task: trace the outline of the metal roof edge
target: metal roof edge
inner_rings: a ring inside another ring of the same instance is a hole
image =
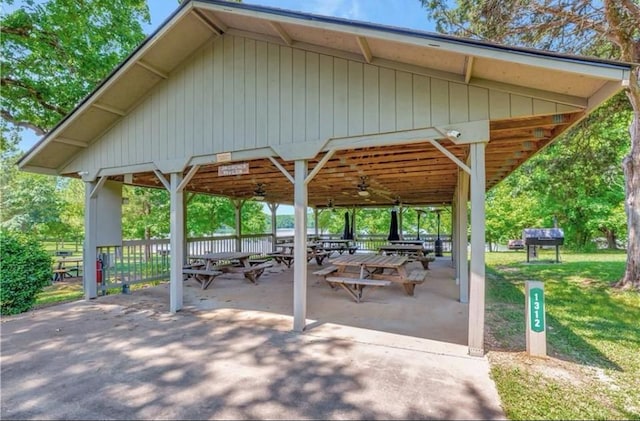
[[[385,25],[337,17],[333,17],[259,5],[233,2],[226,0],[186,0],[192,3],[203,3],[228,8],[266,13],[284,17],[335,24],[385,32],[425,39],[450,42],[462,45],[469,45],[477,47],[528,55],[545,57],[585,64],[600,65],[627,70],[635,64],[620,61],[586,56],[582,56],[523,47],[517,47],[486,41],[448,35],[431,32]]]

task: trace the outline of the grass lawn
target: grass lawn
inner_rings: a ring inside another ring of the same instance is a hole
[[[487,253],[487,346],[492,375],[496,383],[507,417],[511,419],[640,419],[640,294],[636,291],[622,291],[610,288],[609,284],[622,276],[625,267],[626,255],[622,253],[599,253],[581,254],[561,253],[562,264],[548,263],[556,256],[546,250],[539,257],[539,263],[526,264],[525,252]],[[544,282],[547,324],[548,359],[530,358],[525,353],[524,280],[539,280]]]

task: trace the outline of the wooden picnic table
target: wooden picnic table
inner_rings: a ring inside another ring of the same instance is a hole
[[[422,245],[396,244],[388,244],[378,247],[378,251],[380,254],[393,255],[405,255],[409,257],[410,261],[418,260],[422,264],[424,269],[428,269],[429,262],[433,261],[436,259],[433,257],[425,255],[425,251]]]
[[[284,262],[289,268],[293,262],[295,243],[280,243],[275,246],[281,250],[274,253],[267,254],[271,256],[279,263]],[[307,262],[315,258],[318,265],[322,265],[322,262],[329,253],[323,249],[321,243],[317,242],[306,242],[307,252]]]
[[[353,255],[342,255],[335,258],[330,258],[329,261],[338,268],[335,276],[327,276],[326,279],[328,283],[338,283],[345,289],[345,285],[340,284],[346,281],[358,289],[361,297],[361,289],[368,285],[380,286],[384,284],[369,283],[368,280],[373,280],[401,283],[408,295],[412,296],[414,293],[415,285],[424,282],[426,275],[426,271],[422,270],[415,270],[409,273],[406,266],[409,260],[407,256],[393,256],[370,254],[355,254]],[[355,285],[349,278],[362,281],[360,287],[356,281]],[[356,268],[357,271],[348,270]]]
[[[196,262],[183,269],[183,273],[187,275],[192,275],[201,285],[204,290],[212,282],[214,278],[224,273],[242,273],[246,279],[255,284],[266,268],[273,265],[269,262],[261,263],[253,266],[250,261],[250,256],[254,253],[242,252],[220,252],[216,253],[209,253],[201,255],[195,255],[187,257],[192,261]]]
[[[62,257],[56,259],[56,268],[52,271],[54,272],[53,281],[62,281],[66,277],[70,278],[73,277],[72,272],[75,272],[75,277],[80,276],[80,263],[84,261],[82,257],[67,257],[66,255],[62,255]],[[68,263],[75,263],[74,267],[69,267]]]
[[[390,244],[399,245],[413,245],[424,246],[424,241],[420,240],[390,240],[389,242]]]
[[[350,239],[322,239],[317,241],[324,250],[329,252],[330,255],[333,251],[338,252],[341,256],[346,250],[350,254],[354,254],[358,247],[355,245],[355,241]]]

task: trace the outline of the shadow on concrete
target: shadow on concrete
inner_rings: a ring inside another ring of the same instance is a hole
[[[469,382],[461,389],[462,380],[440,367],[448,365],[432,361],[432,355],[397,349],[389,356],[389,349],[337,339],[291,333],[289,318],[225,309],[207,311],[192,309],[170,315],[166,303],[148,297],[114,296],[90,302],[74,302],[2,320],[1,414],[3,419],[263,419],[267,418],[366,419],[499,418],[503,416],[495,400],[490,401]],[[479,360],[458,358],[458,364],[477,364]]]

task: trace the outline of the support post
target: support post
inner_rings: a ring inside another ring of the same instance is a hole
[[[187,207],[189,200],[186,194],[182,193],[182,206],[183,228],[183,253],[182,258],[183,262],[182,263],[183,265],[188,263],[187,257],[189,253],[188,248],[188,235],[187,218],[188,220],[187,211]]]
[[[468,219],[468,189],[469,177],[466,172],[458,169],[458,183],[456,213],[456,232],[458,248],[457,261],[457,270],[459,282],[459,299],[461,303],[469,303],[469,274],[468,251],[467,223]]]
[[[170,311],[174,313],[180,310],[183,305],[183,281],[182,270],[184,250],[183,251],[184,238],[184,219],[183,210],[184,212],[183,191],[179,188],[183,178],[182,173],[171,173],[170,178],[170,260]]]
[[[242,252],[242,225],[241,221],[242,213],[242,209],[244,202],[243,200],[234,200],[233,202],[235,209],[235,237],[236,243],[235,248],[236,252]]]
[[[277,217],[276,213],[277,209],[280,206],[276,203],[268,203],[268,206],[271,212],[271,224],[272,246],[272,252],[276,252],[277,232]]]
[[[484,327],[485,305],[485,143],[475,143],[470,145],[470,151],[471,175],[470,180],[471,202],[471,264],[469,318],[469,339],[468,343],[470,355],[479,356],[484,355]]]
[[[99,188],[98,182],[92,181],[90,182],[85,182],[85,212],[84,216],[85,232],[85,236],[83,254],[83,283],[85,299],[89,300],[97,297],[96,263],[97,255],[97,229],[98,201],[97,194],[92,195],[92,191],[98,193]],[[105,281],[103,276],[103,282]]]
[[[452,265],[455,270],[455,275],[456,285],[459,285],[459,277],[457,259],[458,252],[457,237],[457,210],[458,190],[459,186],[455,188],[453,200],[451,207],[451,233],[450,237],[451,243],[451,255]]]
[[[316,206],[313,208],[314,222],[314,235],[316,239],[319,237],[318,225],[319,219],[319,212]]]
[[[403,215],[405,210],[402,205],[400,205],[398,211],[399,234],[399,238],[400,240],[404,240],[403,233]]]
[[[307,173],[307,160],[296,160],[294,166],[295,170],[294,181],[294,213],[295,217],[294,228],[294,301],[293,305],[294,311],[294,331],[302,332],[306,325],[307,283],[307,261],[306,257],[307,227],[307,187],[305,180]]]

